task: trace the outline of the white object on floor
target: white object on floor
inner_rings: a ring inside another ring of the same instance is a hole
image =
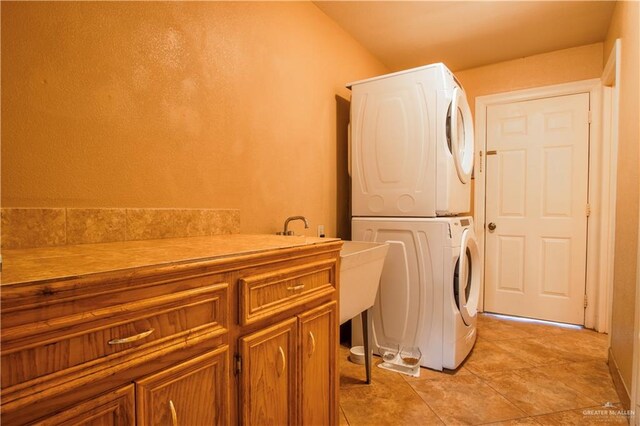
[[[389,361],[380,362],[377,367],[391,371],[396,372],[417,378],[420,377],[420,365],[409,366],[404,363],[398,354],[393,360]]]
[[[350,349],[350,351],[349,360],[354,363],[357,364],[363,365],[365,362],[365,353],[364,346],[355,346]]]

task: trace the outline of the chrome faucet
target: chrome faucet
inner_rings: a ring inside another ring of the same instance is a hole
[[[288,230],[288,226],[290,221],[296,220],[300,220],[304,222],[305,229],[309,229],[309,225],[307,219],[303,216],[293,216],[287,218],[284,224],[284,231],[282,232],[277,232],[277,235],[294,235],[293,231]]]

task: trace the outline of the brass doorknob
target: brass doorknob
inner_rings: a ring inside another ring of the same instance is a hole
[[[491,221],[488,225],[488,228],[490,232],[493,232],[496,228],[496,224],[492,222]]]

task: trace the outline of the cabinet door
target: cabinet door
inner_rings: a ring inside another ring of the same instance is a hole
[[[76,405],[53,416],[35,423],[40,426],[77,425],[88,426],[126,426],[134,424],[134,389],[133,385],[129,385],[114,391],[100,396],[94,399]]]
[[[296,348],[297,332],[297,318],[292,318],[244,337],[240,339],[240,353],[242,362],[240,398],[241,416],[243,425],[258,425],[262,424],[275,425],[296,425],[297,397],[297,352]]]
[[[333,302],[299,315],[299,322],[300,366],[301,372],[300,376],[301,404],[299,417],[301,425],[336,425],[338,404],[336,385],[337,381],[337,345],[338,341],[337,330],[337,303]]]
[[[225,425],[229,423],[228,384],[228,346],[225,345],[216,350],[188,360],[155,374],[136,381],[136,417],[138,426],[149,425],[169,425],[173,426],[182,425]]]

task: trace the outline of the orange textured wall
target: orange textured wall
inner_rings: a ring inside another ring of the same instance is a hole
[[[129,2],[2,2],[2,206],[230,208],[240,209],[242,232],[275,232],[289,215],[307,215],[312,225],[325,224],[327,235],[334,235],[342,217],[346,164],[343,153],[346,136],[344,99],[350,98],[344,83],[387,72],[381,64],[310,2],[191,2],[187,3]],[[295,231],[304,232],[299,224],[292,224]]]
[[[601,77],[603,67],[603,52],[602,42],[588,45],[551,52],[456,72],[456,76],[462,84],[467,95],[471,108],[475,113],[475,98],[480,96],[531,88]]]
[[[639,83],[640,69],[639,39],[640,27],[640,2],[618,2],[616,6],[605,45],[605,60],[608,56],[616,38],[621,39],[620,77],[619,85],[620,91],[619,120],[618,172],[617,183],[614,278],[611,325],[611,353],[629,394],[631,390],[633,363],[634,325],[636,286],[638,269],[637,256],[639,232],[638,227],[640,196],[639,158],[640,142],[640,87]]]

